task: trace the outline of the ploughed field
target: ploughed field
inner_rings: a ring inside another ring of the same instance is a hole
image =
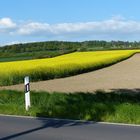
[[[140,79],[139,75],[140,71],[140,54],[137,54],[130,58],[129,57],[138,52],[140,52],[139,50],[119,50],[115,51],[107,51],[85,52],[78,52],[64,55],[52,58],[34,60],[0,63],[0,85],[1,85],[0,89],[10,89],[23,90],[23,84],[11,86],[3,87],[3,85],[11,85],[19,83],[23,83],[24,76],[29,75],[32,81],[40,81],[31,83],[31,89],[34,90],[57,91],[62,92],[75,92],[80,91],[84,92],[89,91],[89,92],[94,91],[100,89],[108,90],[113,89],[132,89],[139,88]],[[92,70],[100,69],[99,68],[104,68],[97,71]],[[119,61],[126,59],[128,59],[121,62]],[[75,74],[77,76],[71,76]],[[48,80],[52,78],[54,80]],[[48,81],[42,81],[46,79]],[[115,63],[118,64],[111,65]],[[107,67],[109,65],[113,66]],[[86,73],[82,75],[81,73]],[[91,72],[88,71],[92,71],[94,72]],[[66,77],[68,78],[61,78]],[[59,78],[61,79],[54,79]]]

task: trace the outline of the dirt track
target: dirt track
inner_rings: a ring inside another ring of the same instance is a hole
[[[70,92],[82,91],[85,92],[91,92],[100,89],[106,90],[117,89],[140,89],[140,54],[137,54],[132,57],[124,61],[109,67],[92,72],[87,73],[79,75],[66,78],[50,80],[46,81],[37,82],[31,83],[31,89],[33,90],[40,91],[38,90],[51,91]],[[23,90],[24,88],[25,87],[21,84],[19,85],[12,86],[6,87],[0,87],[0,89],[10,89]]]

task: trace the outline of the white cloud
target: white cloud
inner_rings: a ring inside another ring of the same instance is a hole
[[[41,32],[43,33],[44,31],[47,32],[47,28],[49,27],[49,24],[44,23],[44,24],[36,22],[30,22],[32,23],[28,23],[21,26],[19,28],[17,31],[18,34],[23,35],[28,35],[35,34]]]
[[[15,24],[10,18],[1,18],[0,21],[0,35],[3,34],[7,33],[5,34],[12,34],[10,33],[14,30],[15,31],[17,24],[16,26],[16,22]]]
[[[4,18],[0,19],[0,28],[11,28],[16,27],[16,23],[15,23],[9,18]]]
[[[90,22],[76,23],[65,23],[53,24],[41,23],[33,22],[26,24],[22,26],[18,29],[17,33],[21,35],[54,35],[54,36],[58,35],[63,36],[63,35],[76,34],[82,35],[83,34],[92,34],[94,35],[99,34],[103,35],[104,34],[110,34],[114,33],[125,34],[130,33],[134,34],[136,33],[140,33],[140,22],[123,20],[121,19],[109,19],[111,20],[99,21]]]
[[[139,38],[140,36],[140,22],[138,21],[130,20],[126,20],[125,18],[118,16],[120,17],[114,17],[108,20],[98,21],[89,22],[69,23],[64,23],[52,24],[36,22],[18,22],[16,23],[11,20],[13,19],[8,18],[4,18],[0,19],[0,34],[1,34],[5,31],[7,34],[15,36],[24,36],[36,37],[34,36],[41,37],[45,37],[55,39],[60,38],[65,40],[69,40],[69,38],[74,39],[75,41],[76,37],[78,41],[81,37],[83,38],[88,39],[110,39],[115,40],[119,39],[124,38],[128,39],[132,37],[135,38]]]

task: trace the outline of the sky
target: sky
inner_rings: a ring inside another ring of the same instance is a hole
[[[140,10],[139,6],[140,4],[140,0],[0,0],[0,46],[7,44],[22,43],[28,42],[47,41],[53,40],[72,41],[98,40],[105,40],[109,41],[111,40],[134,41],[140,41]]]

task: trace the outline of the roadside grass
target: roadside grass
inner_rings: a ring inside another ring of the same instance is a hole
[[[56,93],[40,92],[31,92],[31,104],[32,106],[29,111],[25,111],[24,102],[24,94],[23,92],[7,90],[2,90],[4,91],[0,91],[0,114],[24,115],[27,116],[48,117],[56,118],[71,119],[89,120],[96,121],[101,121],[114,122],[123,123],[140,124],[140,92],[135,93],[133,90],[127,90],[121,91],[115,90],[111,92],[100,91],[96,91],[96,93],[77,93],[73,94],[69,93],[60,93],[54,92]]]

